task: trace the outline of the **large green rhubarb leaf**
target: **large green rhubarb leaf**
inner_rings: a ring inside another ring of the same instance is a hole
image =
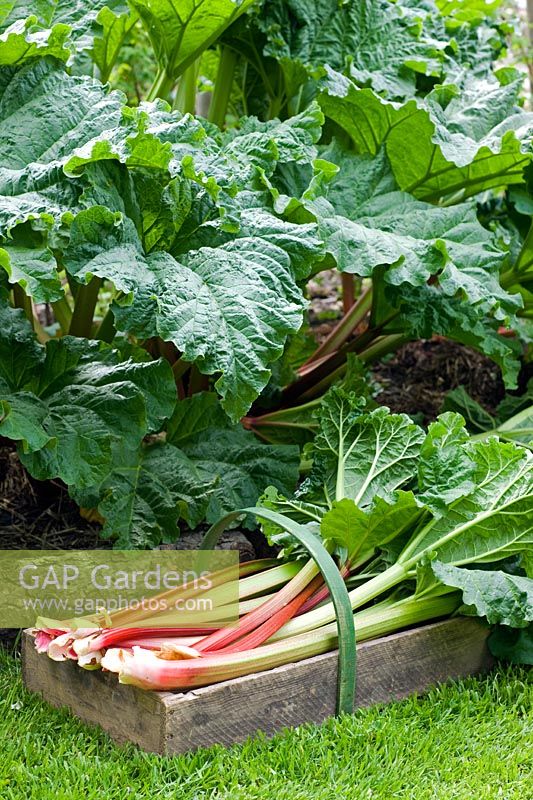
[[[336,0],[321,0],[311,3],[300,0],[276,0],[265,4],[260,24],[267,37],[265,53],[279,60],[284,73],[287,95],[292,98],[317,69],[326,64],[337,70],[350,72],[355,80],[391,97],[404,97],[414,93],[416,72],[428,75],[441,75],[444,41],[438,41],[426,35],[421,22],[422,12],[414,20],[405,8],[385,0],[348,0],[341,4]]]
[[[29,59],[37,57],[50,56],[66,61],[71,53],[66,44],[70,29],[67,25],[61,24],[54,25],[51,29],[43,31],[38,24],[36,16],[31,16],[25,20],[20,20],[15,22],[0,33],[0,67],[20,65]]]
[[[71,158],[73,150],[101,134],[104,130],[118,126],[121,120],[122,96],[117,93],[107,93],[100,84],[88,78],[69,76],[52,61],[45,59],[30,64],[18,70],[6,68],[0,76],[0,235],[5,235],[18,223],[43,217],[50,220],[77,207],[80,189],[74,181],[66,177],[63,168]]]
[[[145,129],[148,123],[145,112],[124,108],[124,96],[119,92],[110,92],[98,82],[88,77],[68,75],[56,61],[47,58],[28,64],[20,69],[6,68],[0,76],[0,236],[5,236],[18,224],[29,220],[40,219],[48,223],[59,220],[66,212],[75,213],[87,201],[79,198],[88,183],[85,177],[75,180],[87,165],[110,160],[141,168],[166,170],[171,157],[170,145],[160,141]],[[108,185],[107,191],[110,195],[113,187]]]
[[[481,301],[507,302],[514,310],[518,306],[500,287],[498,279],[500,266],[505,254],[495,246],[492,235],[479,224],[474,205],[466,204],[444,208],[422,202],[397,189],[384,152],[372,159],[356,156],[335,145],[323,152],[322,156],[340,166],[340,170],[326,186],[327,201],[321,199],[305,204],[316,215],[321,233],[341,270],[358,274],[363,277],[371,276],[378,266],[388,265],[384,280],[395,285],[406,283],[421,287],[433,276],[438,276],[439,289],[450,297],[460,292],[473,303]]]
[[[54,302],[63,297],[64,293],[57,270],[56,260],[52,252],[47,247],[33,248],[7,244],[0,248],[0,266],[6,270],[10,283],[18,284],[23,288],[27,295],[32,297],[36,303]]]
[[[138,449],[130,451],[121,448],[116,467],[101,487],[98,509],[105,521],[102,534],[106,538],[113,538],[115,547],[122,549],[156,547],[161,541],[172,542],[179,536],[178,520],[183,519],[192,527],[198,525],[205,517],[212,492],[216,485],[216,478],[209,472],[204,472],[178,448],[161,442],[142,444]]]
[[[117,14],[128,14],[128,4],[123,0],[67,0],[36,0],[32,3],[27,0],[4,0],[0,7],[0,30],[4,30],[17,24],[21,25],[30,17],[32,21],[32,26],[40,33],[35,33],[36,39],[39,35],[45,42],[52,32],[56,37],[60,30],[66,30],[69,34],[69,48],[77,50],[86,50],[92,47],[95,31],[95,23],[101,10],[105,7]],[[46,55],[41,51],[37,51],[33,55]],[[51,55],[59,55],[52,51]]]
[[[0,433],[19,442],[22,460],[33,475],[39,479],[58,477],[70,486],[82,488],[96,486],[109,474],[113,463],[113,448],[119,445],[136,449],[146,433],[159,429],[164,419],[171,415],[175,400],[175,389],[170,368],[165,361],[151,362],[141,350],[136,357],[123,360],[117,351],[102,343],[66,337],[48,342],[46,348],[30,347],[20,363],[7,360],[0,386],[2,406]],[[11,347],[14,353],[31,338],[16,314],[8,311],[13,323],[1,333],[6,350]]]
[[[401,189],[411,192],[420,198],[432,201],[457,195],[464,199],[487,189],[523,182],[523,168],[531,161],[530,143],[533,130],[533,113],[519,110],[518,99],[521,82],[520,78],[501,83],[493,77],[485,80],[468,79],[459,87],[451,85],[436,89],[424,99],[412,100],[403,105],[385,100],[368,89],[361,89],[351,80],[330,70],[324,82],[320,102],[325,114],[346,130],[360,153],[376,154],[385,141],[394,176]]]
[[[269,483],[284,494],[292,494],[297,483],[299,471],[299,448],[291,445],[264,445],[250,432],[237,425],[231,425],[215,394],[201,394],[177,404],[175,412],[168,426],[167,440],[180,449],[201,472],[211,475],[217,484],[210,496],[206,516],[207,521],[213,523],[235,508],[253,506]],[[251,526],[255,527],[255,520],[248,520]]]
[[[474,615],[486,617],[490,624],[501,624],[517,628],[525,628],[533,619],[533,579],[509,574],[502,571],[463,569],[439,562],[432,562],[431,567],[433,572],[440,581],[446,585],[462,590],[464,603]]]
[[[467,80],[455,94],[452,87],[437,89],[425,100],[424,107],[403,120],[401,124],[392,128],[387,139],[387,150],[395,176],[400,187],[430,201],[457,193],[464,197],[475,195],[483,190],[523,182],[523,169],[531,160],[531,141],[533,134],[533,114],[519,109],[518,100],[523,79],[518,75],[512,82],[500,84],[495,78],[484,80]]]
[[[132,6],[138,14],[149,35],[158,63],[172,81],[176,80],[188,66],[194,62],[202,52],[218,39],[225,29],[251,6],[254,0],[130,0]]]
[[[132,305],[114,305],[116,325],[141,337],[159,336],[165,341],[173,341],[187,361],[194,361],[203,374],[222,373],[215,383],[228,414],[236,420],[244,414],[268,381],[270,373],[269,365],[280,356],[287,336],[297,331],[301,325],[304,299],[294,280],[289,257],[282,249],[259,237],[238,239],[216,248],[203,248],[175,259],[168,253],[156,253],[148,257],[146,274],[136,290]]]

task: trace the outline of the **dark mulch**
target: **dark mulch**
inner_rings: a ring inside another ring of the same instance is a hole
[[[111,544],[99,538],[99,526],[89,523],[81,517],[77,506],[69,497],[65,488],[61,483],[53,481],[41,482],[30,478],[20,463],[15,449],[12,444],[0,439],[0,549],[109,549]]]
[[[391,358],[374,366],[372,371],[375,379],[383,389],[377,398],[378,402],[389,407],[395,412],[406,412],[426,424],[440,413],[446,392],[462,385],[472,397],[490,411],[494,410],[505,394],[505,390],[499,368],[489,359],[464,345],[438,337],[433,339],[412,342],[405,345]]]

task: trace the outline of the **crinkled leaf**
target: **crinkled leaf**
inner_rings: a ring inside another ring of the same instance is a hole
[[[31,16],[24,20],[19,20],[15,22],[0,33],[0,67],[11,66],[18,66],[32,58],[50,56],[66,61],[70,55],[70,51],[67,46],[67,41],[69,34],[69,26],[60,23],[47,30],[42,30],[37,23],[37,17]]]
[[[30,219],[59,218],[65,211],[71,211],[77,207],[80,189],[76,183],[65,176],[63,168],[71,158],[74,149],[100,135],[103,131],[120,125],[121,118],[122,96],[117,93],[107,93],[101,85],[89,78],[69,76],[51,60],[43,59],[18,69],[5,68],[0,75],[0,235],[5,235],[16,225]]]
[[[483,83],[473,79],[460,88],[447,86],[435,91],[424,100],[410,101],[403,105],[385,100],[367,89],[360,89],[349,79],[330,70],[324,82],[320,102],[325,114],[346,130],[361,153],[376,154],[385,141],[394,176],[401,189],[429,201],[458,194],[463,198],[477,194],[483,190],[523,182],[523,168],[532,161],[529,149],[533,127],[533,113],[521,111],[516,104],[520,83],[518,79],[502,85],[494,78]]]
[[[327,201],[317,200],[307,204],[320,221],[319,230],[326,240],[328,249],[334,256],[340,269],[363,276],[371,276],[376,268],[382,265],[391,265],[385,273],[385,280],[394,285],[408,283],[414,286],[424,286],[430,278],[438,275],[438,287],[445,295],[453,297],[459,293],[471,303],[484,302],[487,307],[502,305],[515,311],[520,303],[500,287],[498,279],[500,265],[505,254],[495,246],[492,235],[480,225],[473,205],[467,204],[444,208],[424,203],[396,189],[384,152],[373,159],[357,157],[338,147],[333,147],[323,154],[342,168],[327,186]]]
[[[136,291],[132,306],[114,306],[117,325],[142,337],[157,336],[172,342],[182,351],[184,359],[194,362],[203,374],[222,373],[215,384],[228,414],[236,420],[244,414],[268,381],[270,364],[281,355],[286,337],[300,328],[304,300],[294,281],[288,256],[283,250],[259,238],[243,238],[217,248],[203,248],[182,258],[181,263],[168,254],[156,253],[147,258],[148,269],[143,282]]]
[[[381,0],[349,0],[341,5],[335,0],[321,0],[311,3],[300,0],[275,0],[266,4],[261,26],[267,36],[266,53],[279,61],[284,72],[287,95],[293,97],[301,84],[305,83],[315,70],[325,64],[339,70],[348,69],[357,81],[389,96],[402,97],[415,93],[415,71],[431,75],[440,75],[442,51],[446,44],[427,37],[419,19],[416,25],[399,5]]]
[[[113,281],[117,289],[126,293],[132,291],[143,279],[143,274],[146,269],[146,263],[139,238],[131,220],[118,212],[111,212],[100,205],[78,213],[71,226],[69,243],[64,252],[63,259],[66,270],[79,281],[87,284],[95,276]]]
[[[76,50],[87,50],[93,45],[94,25],[102,8],[105,7],[120,14],[129,12],[125,0],[93,0],[89,3],[80,0],[68,2],[53,0],[38,0],[30,3],[26,0],[5,0],[0,8],[0,31],[17,22],[22,22],[32,14],[45,36],[48,30],[62,27],[70,30],[69,41],[69,46]]]
[[[82,488],[98,485],[111,470],[113,448],[119,444],[135,450],[147,432],[158,428],[171,413],[175,402],[175,389],[170,368],[166,362],[135,361],[131,358],[122,361],[118,352],[104,344],[66,337],[48,342],[43,362],[39,349],[35,353],[32,372],[26,366],[23,384],[16,373],[11,381],[11,393],[4,395],[9,409],[4,425],[0,423],[0,435],[6,435],[20,442],[23,462],[34,476],[40,479],[59,477],[69,485]]]
[[[52,252],[47,247],[35,248],[6,244],[0,248],[0,266],[6,270],[10,283],[20,285],[29,296],[37,303],[53,302],[62,298],[64,293],[58,273],[56,260]]]
[[[271,484],[284,494],[292,494],[298,479],[299,450],[296,446],[284,445],[274,446],[263,444],[250,432],[245,430],[239,425],[231,425],[215,394],[205,393],[178,403],[174,414],[168,425],[167,440],[178,447],[202,473],[211,475],[216,482],[216,486],[210,497],[206,515],[207,521],[213,523],[226,513],[239,507],[253,506],[267,486]],[[253,528],[256,523],[252,520],[247,520]]]
[[[490,624],[501,624],[517,628],[525,628],[533,619],[533,579],[510,574],[496,570],[461,569],[435,560],[431,565],[433,571],[439,580],[446,585],[461,589],[464,603],[474,615],[486,617]]]
[[[246,117],[242,119],[239,129],[231,129],[223,136],[223,141],[234,142],[238,148],[244,136],[255,133],[267,134],[274,141],[277,151],[277,161],[283,164],[293,162],[301,164],[311,163],[316,156],[316,145],[321,136],[324,116],[318,104],[315,100],[302,112],[283,121],[275,120],[260,121],[254,117]]]
[[[98,511],[106,519],[101,535],[115,539],[115,547],[123,549],[156,547],[161,541],[172,542],[179,536],[178,520],[183,517],[193,528],[204,519],[210,497],[216,482],[212,475],[203,471],[179,449],[169,444],[156,443],[149,445],[141,445],[137,451],[121,452],[119,463],[103,485]]]
[[[449,412],[440,415],[437,421],[430,424],[426,438],[421,447],[418,474],[419,499],[437,515],[446,514],[447,507],[456,500],[470,493],[474,487],[473,479],[475,466],[463,444],[470,438],[464,426],[464,418],[458,414]]]
[[[513,81],[502,85],[495,79],[485,81],[467,80],[456,96],[449,99],[444,88],[441,94],[437,89],[425,102],[427,106],[405,118],[399,126],[392,128],[387,139],[387,150],[395,176],[401,188],[425,199],[433,200],[461,191],[464,196],[471,196],[489,188],[523,182],[523,168],[531,161],[530,144],[533,133],[533,113],[520,110],[517,102],[523,79],[519,76]]]

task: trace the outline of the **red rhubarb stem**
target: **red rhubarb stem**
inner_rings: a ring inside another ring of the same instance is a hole
[[[240,639],[235,643],[222,649],[224,653],[240,652],[241,651],[254,649],[265,642],[287,622],[289,621],[306,601],[310,599],[323,582],[322,575],[317,575],[302,592],[262,624],[253,631]]]
[[[299,595],[312,579],[316,576],[318,569],[314,561],[309,561],[295,577],[272,597],[256,609],[243,616],[235,626],[221,629],[214,632],[196,645],[196,649],[200,652],[209,652],[223,648],[260,626]]]

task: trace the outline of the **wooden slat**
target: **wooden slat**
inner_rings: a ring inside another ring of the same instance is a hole
[[[57,662],[36,652],[33,637],[25,633],[23,639],[22,662],[24,683],[29,690],[41,694],[44,700],[56,707],[68,707],[74,714],[87,723],[100,726],[120,743],[130,741],[151,752],[164,752],[165,710],[160,693],[150,692],[119,684],[116,675],[99,671],[89,671],[81,669],[73,661]]]
[[[119,685],[115,676],[81,670],[73,663],[55,663],[46,657],[37,655],[30,637],[26,636],[24,654],[24,680],[29,689],[41,693],[46,700],[56,706],[66,705],[84,721],[99,724],[119,741],[131,740],[146,750],[172,754],[220,743],[226,745],[241,741],[259,729],[270,735],[283,728],[310,722],[320,722],[335,713],[337,666],[337,654],[333,652],[271,670],[184,693],[151,693]],[[489,628],[477,619],[459,618],[421,627],[358,645],[358,680],[357,705],[362,706],[402,698],[410,694],[424,691],[436,683],[485,671],[493,664],[486,645]]]

